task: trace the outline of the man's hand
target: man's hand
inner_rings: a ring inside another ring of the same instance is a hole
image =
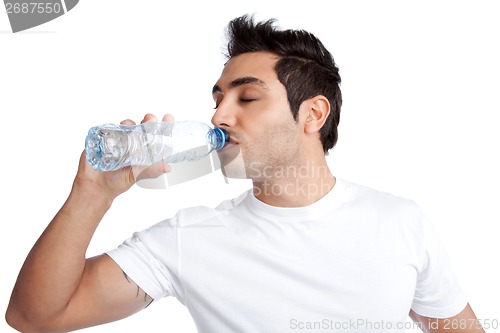
[[[83,152],[80,158],[79,169],[75,181],[75,186],[90,186],[99,190],[101,194],[105,195],[112,200],[117,196],[126,191],[135,183],[139,180],[150,178],[156,178],[165,173],[170,171],[170,165],[163,163],[158,163],[147,167],[141,166],[132,166],[126,167],[113,171],[103,172],[94,170],[87,162],[85,156],[85,152]],[[156,116],[147,113],[141,123],[152,122],[158,122]],[[123,125],[137,125],[134,121],[127,119],[119,123]],[[161,121],[173,121],[174,119],[172,115],[166,114]]]
[[[84,152],[80,158],[79,168],[69,197],[31,250],[20,272],[13,291],[6,315],[7,323],[22,332],[65,332],[117,320],[132,314],[147,306],[153,300],[124,274],[118,265],[106,255],[86,259],[85,255],[91,239],[98,225],[116,197],[127,190],[139,179],[156,177],[168,171],[169,167],[163,163],[147,167],[127,167],[116,171],[102,172],[94,170],[86,160]],[[146,115],[142,122],[157,121],[153,115]],[[172,116],[168,115],[162,119],[166,121],[173,120]],[[121,123],[133,125],[133,121],[127,120]]]

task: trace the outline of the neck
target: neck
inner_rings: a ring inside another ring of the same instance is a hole
[[[334,177],[331,173],[325,160],[318,161],[307,161],[298,165],[265,167],[260,174],[263,176],[253,180],[253,192],[256,198],[265,203],[273,206],[284,207],[303,207],[311,204],[317,201],[327,194],[333,187],[336,181]]]

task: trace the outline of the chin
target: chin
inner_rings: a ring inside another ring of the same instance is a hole
[[[225,156],[219,156],[221,163],[221,170],[224,176],[229,178],[240,179],[248,179],[247,172],[242,154],[241,153],[236,156],[230,159]]]

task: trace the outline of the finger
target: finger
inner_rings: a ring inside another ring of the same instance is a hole
[[[147,122],[156,122],[158,121],[156,116],[152,114],[148,113],[144,116],[144,118],[141,122],[141,124]]]
[[[119,123],[122,125],[132,126],[137,124],[132,120],[130,119],[126,119],[122,121]]]
[[[134,175],[134,179],[138,180],[145,179],[156,178],[170,171],[171,171],[171,169],[170,165],[166,164],[167,163],[160,162],[145,168],[143,167],[134,167],[133,166],[132,171]]]
[[[170,114],[165,114],[162,119],[163,122],[173,122],[174,120],[174,116]]]

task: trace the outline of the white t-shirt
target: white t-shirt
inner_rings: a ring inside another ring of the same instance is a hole
[[[436,233],[414,202],[338,179],[336,185],[325,197],[309,206],[297,208],[281,208],[268,205],[256,199],[250,190],[234,200],[224,202],[217,208],[196,207],[180,210],[176,216],[135,234],[116,249],[108,253],[126,273],[148,294],[156,300],[166,296],[174,296],[188,308],[200,333],[222,333],[295,332],[303,330],[309,332],[339,331],[348,332],[403,332],[410,308],[420,315],[436,318],[444,318],[456,315],[466,306],[467,301],[456,280],[445,252]]]

